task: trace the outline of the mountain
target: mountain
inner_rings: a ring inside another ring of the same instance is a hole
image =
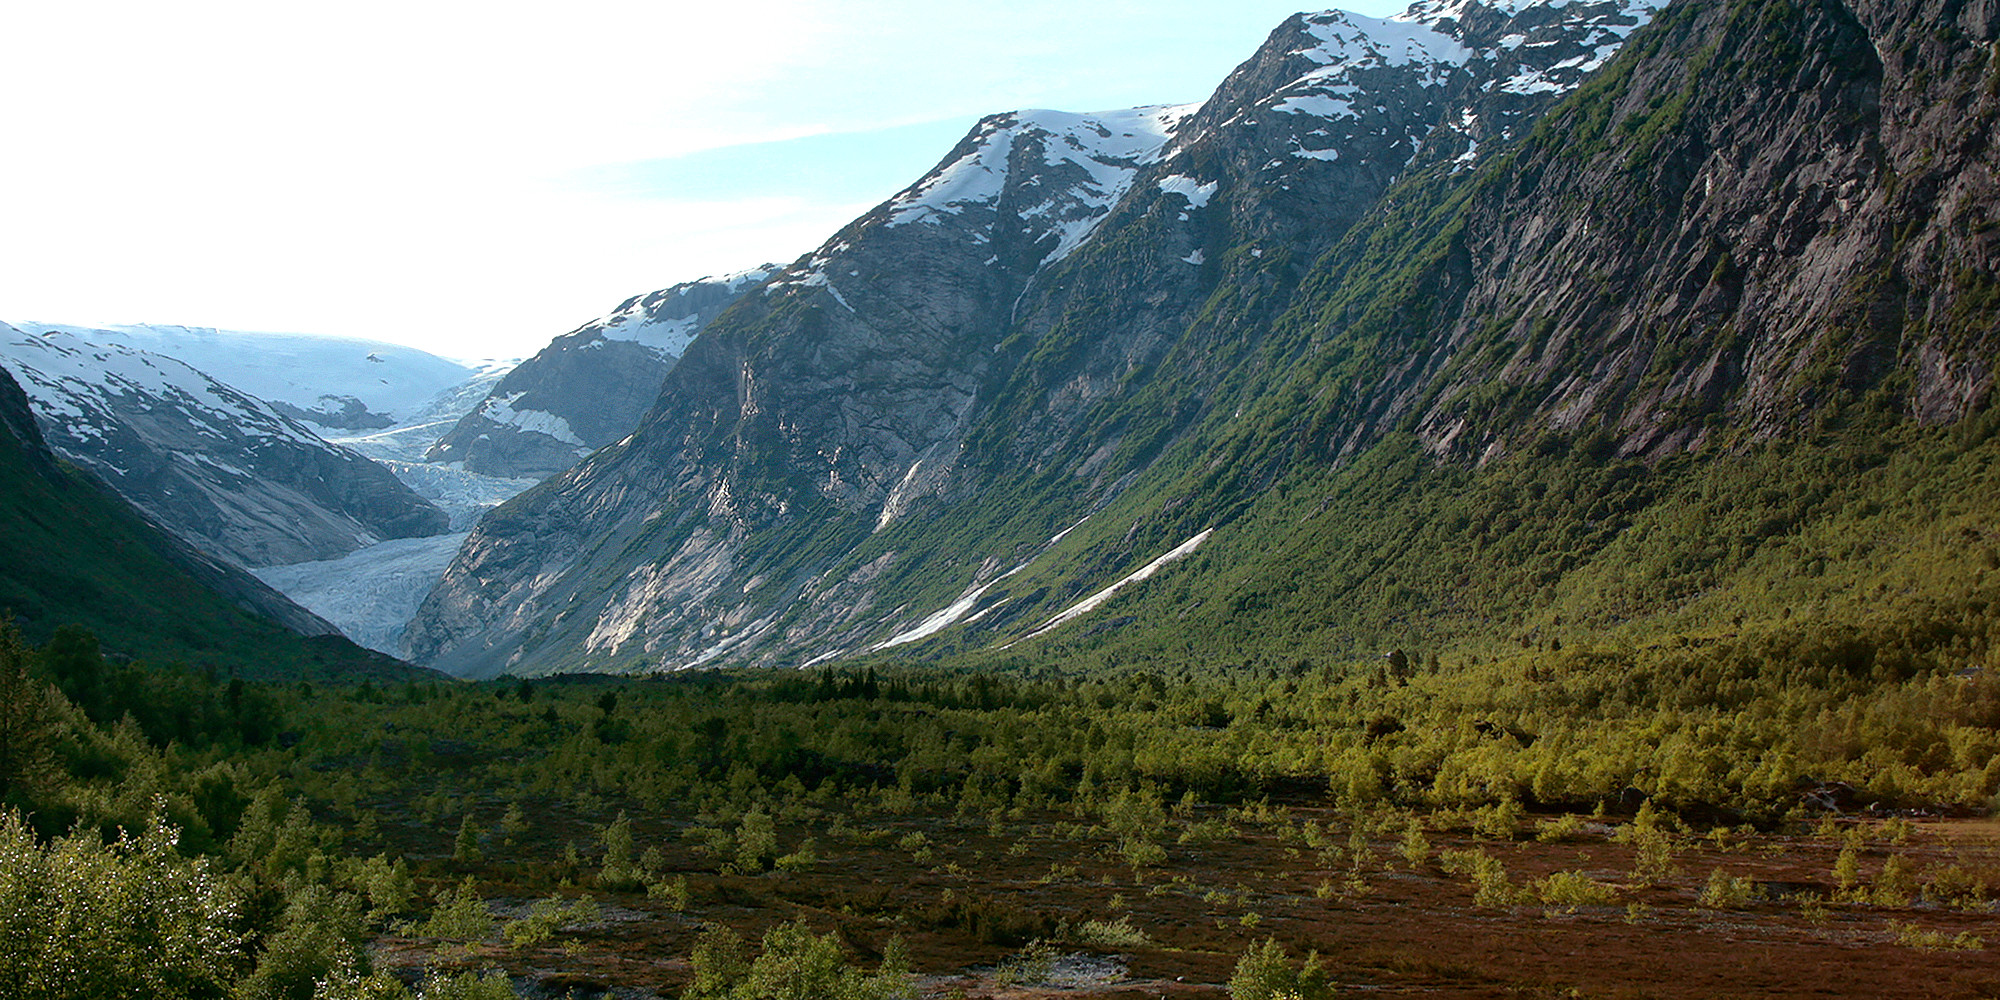
[[[630,433],[658,395],[662,381],[700,330],[713,318],[777,270],[772,264],[759,268],[683,283],[627,300],[610,313],[557,338],[498,382],[481,402],[431,445],[423,461],[503,479],[544,479],[571,466],[579,458]]]
[[[27,396],[8,372],[0,368],[0,505],[0,612],[12,617],[31,641],[42,642],[60,625],[76,623],[93,630],[107,651],[160,663],[179,662],[251,678],[405,680],[427,673],[351,644],[329,625],[249,576],[173,538],[87,475],[61,462],[44,444]]]
[[[1127,492],[1205,417],[1205,394],[1249,364],[1269,375],[1278,360],[1249,358],[1219,369],[1214,352],[1238,353],[1286,309],[1315,266],[1415,163],[1461,172],[1519,137],[1536,115],[1574,88],[1651,15],[1648,7],[1610,3],[1420,6],[1389,22],[1336,12],[1291,18],[1202,105],[1083,115],[1028,111],[986,118],[926,177],[849,226],[715,320],[681,360],[639,432],[486,518],[411,627],[412,654],[459,671],[653,668],[723,660],[788,663],[862,649],[911,632],[990,587],[1004,570],[1027,563],[1085,516]],[[1109,550],[1071,586],[1106,573],[1135,553]],[[1167,405],[1130,409],[1140,395],[1167,383],[1178,387]]]
[[[315,425],[323,438],[371,458],[389,463],[421,463],[430,448],[468,414],[481,405],[497,385],[519,362],[515,360],[487,360],[474,364],[470,375],[462,381],[446,387],[422,405],[402,411],[392,424],[352,430]]]
[[[358,338],[218,330],[213,328],[152,324],[94,327],[68,324],[16,323],[18,328],[34,334],[67,333],[92,344],[147,352],[174,358],[268,404],[286,416],[332,432],[378,431],[405,422],[463,383],[479,378],[482,367],[455,362],[411,347]]]
[[[1421,3],[1391,22],[1333,13],[1293,17],[1200,108],[1075,117],[1026,112],[987,119],[936,170],[721,315],[687,351],[637,432],[486,517],[410,626],[410,653],[455,673],[668,669],[716,662],[796,665],[890,649],[1137,662],[1302,662],[1411,649],[1478,655],[1564,639],[1621,648],[1758,639],[1864,672],[1933,647],[1977,656],[1996,543],[1980,518],[2000,504],[1989,401],[1998,317],[1992,17],[1970,5],[1744,1],[1647,9],[1612,3]]]
[[[448,517],[412,492],[381,466],[326,441],[273,407],[176,359],[58,331],[32,335],[0,324],[0,352],[30,395],[44,436],[57,451],[92,472],[171,531],[216,556],[250,567],[330,558],[385,539],[441,534],[448,527]]]

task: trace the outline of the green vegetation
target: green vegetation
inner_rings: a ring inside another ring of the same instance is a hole
[[[1194,909],[1207,933],[1252,946],[1231,986],[1240,995],[1312,994],[1330,983],[1330,966],[1288,958],[1271,931],[1298,942],[1300,906],[1364,904],[1398,879],[1445,886],[1468,912],[1557,921],[1597,920],[1625,901],[1639,917],[1675,893],[1684,907],[1757,911],[1775,906],[1726,859],[1763,835],[1737,821],[1796,832],[1821,815],[1800,793],[1838,779],[1881,806],[1986,809],[1995,791],[1985,753],[1996,720],[1962,713],[1995,700],[1987,679],[1925,673],[1826,691],[1784,681],[1744,705],[1695,694],[1710,676],[1697,670],[1603,707],[1616,675],[1565,648],[1560,684],[1522,685],[1518,658],[1392,675],[1370,663],[1100,673],[895,666],[799,673],[712,673],[653,680],[331,687],[229,684],[169,673],[122,677],[80,634],[37,648],[13,644],[16,688],[39,690],[14,773],[1,845],[12,880],[0,886],[0,932],[30,942],[19,961],[91,976],[90,995],[258,998],[501,996],[501,971],[587,958],[616,943],[637,910],[691,930],[661,948],[692,961],[678,995],[697,997],[902,996],[908,987],[904,934],[986,955],[998,979],[1071,974],[1073,954],[1168,954],[1188,941],[1161,937],[1160,907]],[[1909,822],[1829,825],[1807,867],[1841,891],[1785,911],[1823,924],[1827,911],[1904,913],[1920,899],[1955,914],[1992,906],[2000,868],[1983,852],[1942,854]],[[77,921],[123,928],[88,962],[52,961]],[[1269,886],[1192,879],[1254,849]],[[1901,938],[1920,948],[1961,933],[1923,920]],[[885,865],[911,876],[854,879],[852,869]],[[1529,864],[1522,850],[1555,852],[1554,864]],[[1109,902],[1055,905],[1083,893]]]

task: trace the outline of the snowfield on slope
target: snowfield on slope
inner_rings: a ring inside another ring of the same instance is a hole
[[[58,331],[95,345],[168,356],[261,400],[284,403],[306,411],[340,408],[326,402],[355,399],[371,412],[394,419],[406,418],[447,390],[480,374],[480,369],[405,346],[366,339],[233,331],[170,325],[127,325],[104,327],[41,323],[16,323],[17,328],[36,334]]]

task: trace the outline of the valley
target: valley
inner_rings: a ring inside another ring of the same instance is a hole
[[[0,994],[188,1000],[1052,1000],[1058,998],[1309,1000],[1374,993],[1464,997],[1995,997],[2000,986],[2000,585],[2000,7],[1975,0],[1424,0],[1388,18],[1330,10],[1286,17],[1203,100],[1083,113],[1031,108],[986,113],[927,170],[795,258],[636,293],[520,361],[456,361],[378,341],[157,326],[0,326]]]

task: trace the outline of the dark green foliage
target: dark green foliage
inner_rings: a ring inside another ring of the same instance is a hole
[[[153,670],[140,664],[112,662],[102,654],[95,636],[77,625],[60,626],[37,657],[40,675],[54,682],[58,689],[93,722],[110,723],[129,716],[156,746],[172,742],[201,747],[221,740],[252,747],[269,743],[279,730],[274,703],[262,687],[249,687],[239,678],[221,686],[211,672],[195,673],[182,669]]]
[[[0,802],[18,806],[53,777],[56,767],[54,750],[59,734],[54,715],[55,707],[47,693],[47,685],[29,671],[30,657],[12,623],[0,621]]]

